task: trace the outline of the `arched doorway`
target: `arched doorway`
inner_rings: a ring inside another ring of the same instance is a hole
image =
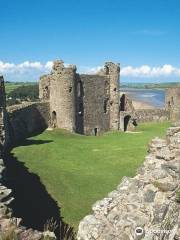
[[[56,128],[57,126],[57,116],[56,111],[53,111],[52,113],[51,120],[51,124],[53,128]]]
[[[128,115],[124,117],[124,131],[127,131],[129,122],[131,118],[131,117],[132,116]]]
[[[98,132],[98,128],[94,128],[94,136],[97,136]]]

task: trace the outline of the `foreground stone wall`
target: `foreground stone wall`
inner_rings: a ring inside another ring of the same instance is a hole
[[[152,240],[174,240],[180,239],[180,127],[173,127],[168,129],[166,139],[155,138],[151,143],[149,147],[149,153],[145,159],[143,166],[139,169],[138,174],[133,178],[124,177],[115,190],[108,194],[108,196],[102,200],[95,203],[92,208],[93,212],[92,215],[86,216],[80,223],[78,233],[78,240],[133,240],[137,239]]]
[[[11,144],[16,143],[29,137],[33,136],[42,132],[48,127],[49,123],[50,116],[49,115],[50,112],[49,107],[49,103],[47,102],[36,102],[38,103],[33,103],[17,105],[13,106],[7,108],[8,114],[9,129],[10,141]]]
[[[6,98],[5,89],[4,80],[3,76],[0,76],[0,151],[2,152],[4,148],[7,144],[9,139],[8,132],[9,134],[8,129],[7,113],[6,108]]]
[[[6,187],[7,180],[6,173],[6,168],[4,164],[4,160],[3,159],[7,152],[6,144],[10,143],[9,142],[9,137],[8,120],[5,101],[6,101],[4,83],[3,77],[0,77],[0,239],[5,240],[5,239],[14,240],[16,239],[21,240],[55,240],[56,238],[54,233],[48,231],[42,232],[37,231],[32,229],[27,229],[20,225],[22,219],[13,217],[12,210],[9,206],[12,201],[14,200],[12,190]],[[25,109],[30,109],[31,113],[37,110],[42,113],[41,115],[45,114],[46,115],[44,111],[47,107],[37,104],[32,106],[31,105],[27,106],[14,106],[13,108],[9,109],[11,117],[15,115],[15,118],[18,122],[17,116],[21,117],[21,120],[25,121],[27,129],[25,134],[34,133],[28,130],[29,121],[28,116],[31,120],[31,117]],[[12,122],[16,120],[11,120],[11,124],[16,127],[14,130],[15,135],[13,136],[16,137],[25,129],[20,129],[20,125],[16,125],[16,124]],[[32,125],[29,129],[33,130]],[[19,135],[18,139],[21,137]]]

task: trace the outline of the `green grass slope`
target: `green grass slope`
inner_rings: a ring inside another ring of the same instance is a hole
[[[35,85],[38,83],[30,82],[5,82],[6,95],[7,94],[8,95],[14,90],[20,87],[25,86]]]
[[[94,202],[103,198],[119,184],[122,177],[135,175],[137,169],[142,163],[147,151],[147,145],[152,138],[156,136],[164,137],[165,130],[170,124],[166,122],[164,123],[149,123],[143,124],[137,128],[138,133],[122,133],[118,132],[105,134],[99,137],[87,136],[82,136],[75,134],[71,134],[62,130],[47,131],[40,135],[31,139],[38,140],[52,140],[52,142],[41,144],[35,144],[27,146],[21,146],[13,149],[14,155],[29,168],[29,171],[35,173],[40,176],[42,183],[46,186],[47,190],[51,195],[59,204],[61,208],[61,214],[67,223],[77,227],[79,222],[83,217],[91,212],[91,207]]]

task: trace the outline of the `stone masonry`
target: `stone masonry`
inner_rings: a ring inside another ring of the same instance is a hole
[[[63,128],[69,130],[72,132],[77,132],[81,134],[92,135],[97,135],[100,133],[110,130],[119,130],[119,106],[120,102],[119,89],[119,79],[120,69],[119,64],[115,64],[111,62],[107,62],[103,70],[99,74],[91,75],[80,74],[76,73],[76,65],[70,65],[65,67],[62,61],[59,60],[54,62],[53,69],[50,74],[42,76],[40,79],[39,89],[41,101],[49,101],[50,105],[51,127],[56,128],[54,127]]]
[[[176,120],[180,121],[180,86],[175,86],[177,87],[167,89],[166,92],[166,100],[165,98],[166,106],[166,110],[169,111],[170,115],[170,119],[174,122],[178,121]]]
[[[50,112],[49,107],[49,103],[47,102],[38,102],[32,103],[33,102],[29,103],[16,105],[11,106],[7,108],[8,114],[8,122],[10,141],[8,141],[9,145],[13,145],[18,143],[29,137],[40,134],[41,133],[46,129],[48,128],[50,119],[49,112]]]
[[[106,62],[103,69],[102,69],[97,73],[92,75],[84,74],[77,74],[75,65],[64,66],[63,61],[58,60],[54,62],[53,68],[51,73],[43,76],[40,78],[39,89],[39,97],[42,102],[49,102],[50,110],[49,114],[50,116],[50,122],[49,126],[53,128],[61,128],[66,129],[72,132],[76,132],[80,134],[91,135],[98,135],[104,132],[114,130],[123,130],[121,131],[131,130],[135,127],[134,123],[135,123],[134,119],[139,122],[169,120],[169,113],[170,109],[154,109],[138,111],[134,109],[132,102],[125,94],[120,95],[120,85],[119,81],[120,75],[120,65],[110,62]]]
[[[2,147],[4,143],[5,139],[4,121],[5,108],[5,104],[6,100],[5,99],[5,95],[4,80],[2,76],[0,76],[0,135],[1,133],[0,138],[0,146]],[[3,150],[1,149],[0,149],[1,151]]]

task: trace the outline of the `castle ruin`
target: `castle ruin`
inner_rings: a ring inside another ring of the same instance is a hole
[[[125,121],[133,123],[129,119],[136,118],[138,122],[153,121],[162,121],[170,118],[173,121],[179,122],[180,116],[180,88],[175,88],[167,90],[166,101],[166,109],[152,109],[138,111],[134,109],[130,101],[124,95],[120,97],[119,88],[119,73],[120,69],[118,64],[106,63],[104,69],[98,75],[77,75],[75,66],[64,67],[63,61],[56,61],[51,74],[41,77],[40,86],[40,102],[23,104],[6,108],[6,98],[3,77],[0,77],[0,165],[1,209],[0,213],[1,227],[1,231],[5,231],[8,228],[12,227],[12,220],[17,220],[16,229],[18,233],[18,237],[23,240],[25,236],[33,240],[39,240],[47,234],[54,234],[49,232],[40,232],[22,227],[18,218],[13,218],[9,205],[13,199],[11,195],[12,190],[3,185],[4,183],[6,167],[4,164],[4,156],[7,151],[5,144],[11,145],[32,136],[40,133],[50,126],[54,128],[64,128],[71,131],[89,135],[90,134],[97,135],[105,131],[112,130],[128,130],[128,125],[125,125]],[[124,177],[118,187],[102,200],[98,201],[93,205],[92,214],[85,217],[79,224],[77,236],[78,240],[99,240],[106,239],[121,240],[131,239],[174,240],[180,238],[180,227],[179,194],[180,189],[179,180],[179,171],[180,149],[179,143],[180,135],[180,127],[176,126],[168,129],[166,139],[155,138],[149,146],[148,156],[146,156],[143,166],[139,169],[137,175],[133,178]],[[51,239],[56,240],[55,235],[51,235]]]
[[[97,74],[93,75],[78,74],[76,71],[76,66],[72,65],[65,67],[62,61],[59,60],[54,62],[53,69],[51,73],[40,78],[39,89],[41,101],[49,101],[50,107],[50,125],[54,128],[61,128],[69,130],[69,131],[87,135],[97,135],[103,132],[111,130],[119,130],[119,108],[120,104],[119,85],[120,65],[110,62],[105,63],[104,69]]]

